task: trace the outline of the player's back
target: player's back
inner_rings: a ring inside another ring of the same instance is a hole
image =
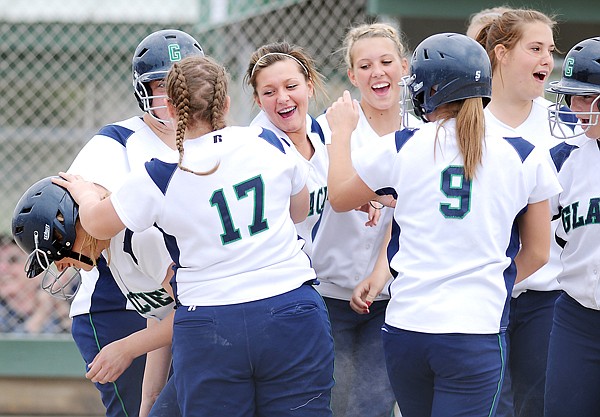
[[[397,133],[396,138],[396,149],[389,153],[391,183],[384,185],[394,187],[398,193],[392,242],[397,242],[396,253],[391,262],[391,268],[398,272],[398,277],[392,284],[393,302],[398,305],[394,314],[389,314],[386,322],[409,330],[429,332],[458,332],[475,333],[498,332],[508,287],[516,276],[510,258],[518,251],[518,240],[513,227],[516,216],[529,204],[549,198],[542,185],[546,180],[541,173],[550,170],[539,151],[522,138],[505,138],[494,134],[492,129],[487,129],[481,164],[477,168],[475,178],[469,181],[465,177],[462,157],[454,137],[455,121],[450,119],[439,131],[436,123],[427,124],[415,132]],[[425,315],[421,310],[424,305],[430,305]],[[456,313],[451,316],[442,313],[450,310]],[[487,309],[491,314],[479,314]],[[445,316],[449,321],[439,319]]]
[[[301,245],[289,213],[290,197],[303,189],[308,173],[307,165],[271,132],[258,127],[230,127],[184,143],[185,151],[183,166],[195,171],[209,171],[218,164],[216,171],[208,175],[198,175],[178,169],[177,165],[155,160],[145,165],[149,175],[139,175],[143,189],[126,187],[116,195],[117,201],[112,200],[118,213],[124,214],[124,222],[135,230],[145,228],[156,222],[165,235],[171,255],[178,268],[176,274],[176,290],[178,298],[183,305],[209,305],[239,303],[283,293],[314,277],[308,258],[301,250]],[[137,195],[151,199],[140,201]],[[137,194],[135,200],[131,193]]]

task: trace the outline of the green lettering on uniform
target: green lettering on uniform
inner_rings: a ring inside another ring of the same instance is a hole
[[[571,211],[570,206],[566,206],[568,207],[564,207],[561,211],[561,218],[563,226],[564,231],[567,233],[570,231],[571,227],[570,217]]]
[[[143,304],[138,301],[139,297],[140,298],[138,294],[132,293],[128,293],[127,297],[139,313],[143,314],[148,312],[151,308],[146,304]]]
[[[325,203],[327,199],[327,186],[320,188],[318,192],[316,202],[316,206],[317,214],[321,214],[324,208]]]
[[[596,224],[600,223],[600,198],[591,198],[590,201],[587,216],[585,223],[586,225],[591,224]]]
[[[315,195],[315,191],[311,191],[309,195],[310,201],[310,208],[307,216],[312,216],[314,213]]]
[[[578,216],[578,210],[579,202],[575,202],[571,205],[572,207],[572,215],[573,223],[572,221],[573,229],[586,225],[583,216]]]
[[[564,70],[564,74],[566,77],[570,77],[573,75],[572,72],[575,60],[573,60],[575,59],[570,57],[565,60]]]
[[[169,44],[168,46],[169,58],[171,62],[176,62],[181,60],[180,46],[177,44]]]

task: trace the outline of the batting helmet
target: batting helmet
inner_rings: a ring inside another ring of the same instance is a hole
[[[563,63],[561,79],[550,83],[546,91],[556,94],[555,104],[549,107],[549,119],[553,135],[562,139],[582,135],[589,127],[598,123],[600,114],[600,37],[594,37],[580,42],[571,49],[566,56]],[[579,117],[588,121],[579,119],[567,108],[561,105],[563,100],[570,106],[572,96],[584,96],[582,95],[598,96],[591,104],[589,112],[578,112]],[[581,126],[583,130],[575,130],[575,126]],[[566,126],[571,130],[562,129]]]
[[[414,111],[416,115],[427,121],[424,116],[432,112],[441,105],[452,102],[469,98],[482,97],[485,106],[491,99],[491,65],[487,54],[483,47],[472,39],[464,35],[455,33],[443,33],[430,36],[421,42],[416,48],[412,56],[410,65],[411,75],[409,85]]]
[[[161,98],[166,96],[154,96],[148,84],[152,80],[164,80],[172,64],[188,56],[198,55],[204,56],[203,49],[195,39],[187,33],[173,29],[166,29],[152,33],[142,40],[134,52],[132,63],[132,72],[134,92],[140,108],[159,120],[152,111],[165,106],[152,107],[152,98]]]
[[[26,267],[26,273],[29,278],[35,277],[48,268],[52,262],[70,255],[76,238],[76,230],[75,226],[78,215],[78,207],[67,190],[53,183],[49,177],[36,182],[25,192],[16,205],[12,220],[12,233],[15,241],[22,250],[30,255]]]

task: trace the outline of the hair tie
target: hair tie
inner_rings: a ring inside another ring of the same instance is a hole
[[[270,52],[260,57],[254,65],[251,72],[250,78],[252,78],[256,68],[262,59],[268,56],[278,55],[290,58],[294,60],[301,66],[308,77],[309,77],[309,73],[305,65],[299,60],[295,57],[291,55],[286,53],[274,52]]]

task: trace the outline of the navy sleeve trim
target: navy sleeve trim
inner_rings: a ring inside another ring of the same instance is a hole
[[[557,172],[561,172],[560,171],[565,162],[574,150],[579,148],[577,146],[568,144],[562,141],[561,143],[550,149],[550,154],[553,162],[556,168]]]
[[[274,132],[270,130],[263,128],[261,133],[259,134],[259,138],[260,137],[278,149],[283,153],[285,154],[286,153],[284,148],[281,142]]]
[[[163,195],[167,193],[166,192],[169,183],[174,173],[178,166],[178,163],[167,163],[154,158],[153,159],[145,163],[146,170],[153,181],[161,191]]]
[[[522,162],[524,162],[533,150],[535,146],[526,140],[520,137],[503,137],[517,152]]]
[[[399,151],[406,143],[419,129],[417,128],[405,128],[405,129],[398,131],[395,132],[396,150]]]
[[[124,236],[123,247],[123,251],[131,256],[131,257],[137,266],[138,265],[138,261],[133,251],[132,242],[133,233],[134,232],[129,229],[125,229]]]
[[[568,107],[564,105],[560,107],[560,111],[558,115],[561,121],[565,123],[573,132],[574,130],[576,125],[578,121],[578,120],[575,114]]]
[[[320,138],[322,143],[325,144],[325,139],[323,131],[320,125],[314,117],[310,116],[311,120],[311,131],[312,133],[316,133],[318,134]]]
[[[125,147],[128,139],[135,132],[119,125],[107,125],[100,129],[98,135],[106,136],[113,139],[118,142]]]
[[[383,196],[388,195],[394,196],[392,197],[396,200],[398,196],[396,191],[394,188],[390,187],[386,187],[375,191],[377,195]]]

